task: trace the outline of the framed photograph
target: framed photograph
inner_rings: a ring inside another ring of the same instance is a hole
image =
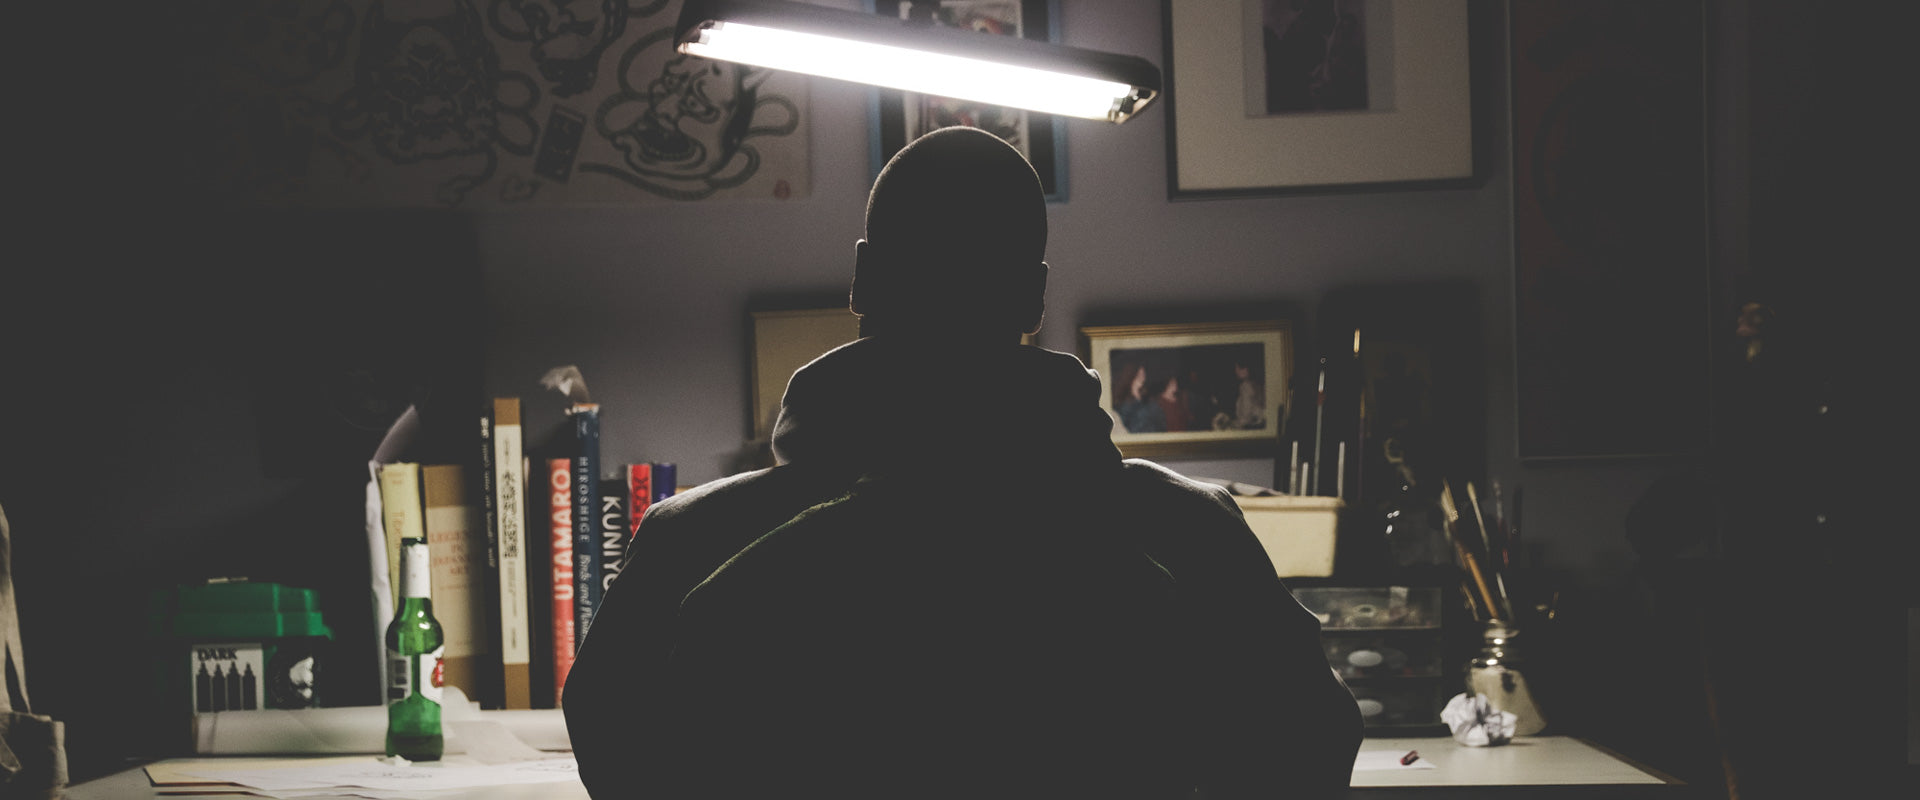
[[[828,351],[859,338],[859,318],[843,305],[836,308],[752,311],[752,387],[754,407],[753,438],[757,440],[770,437],[789,379],[796,370]]]
[[[1167,95],[1169,196],[1175,198],[1469,186],[1478,179],[1474,142],[1467,0],[1308,0],[1304,2],[1189,0],[1165,0],[1163,8]]]
[[[956,125],[975,127],[994,133],[1021,151],[1037,170],[1048,202],[1061,202],[1066,199],[1065,128],[1054,116],[986,104],[878,88],[874,93],[872,172],[875,177],[890,158],[909,142],[938,128]],[[1054,22],[1058,17],[1058,0],[868,0],[869,9],[878,14],[922,21],[936,25],[974,30],[985,35],[1003,35],[1058,42]]]
[[[1087,363],[1101,375],[1103,404],[1114,420],[1113,439],[1126,456],[1216,457],[1268,455],[1276,451],[1289,409],[1288,389],[1294,371],[1291,323],[1279,320],[1259,321],[1092,327],[1081,328]]]
[[[1706,451],[1711,418],[1715,312],[1713,307],[1707,121],[1710,116],[1708,54],[1712,15],[1702,1],[1662,3],[1647,7],[1596,0],[1534,0],[1509,5],[1513,194],[1514,326],[1518,456],[1524,460],[1670,457]]]

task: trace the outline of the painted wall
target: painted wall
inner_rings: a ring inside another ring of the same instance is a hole
[[[1529,520],[1555,562],[1617,572],[1628,557],[1619,527],[1626,505],[1658,471],[1643,464],[1522,467],[1513,456],[1509,186],[1500,17],[1477,7],[1475,47],[1491,54],[1475,88],[1492,101],[1483,131],[1490,143],[1485,185],[1472,189],[1174,201],[1167,199],[1165,105],[1121,125],[1076,121],[1066,123],[1070,199],[1050,206],[1048,315],[1037,340],[1044,347],[1076,353],[1076,329],[1089,314],[1119,308],[1265,303],[1297,310],[1296,328],[1307,338],[1320,297],[1337,287],[1458,279],[1479,286],[1481,339],[1485,346],[1489,474],[1526,485]],[[747,308],[763,295],[844,293],[872,172],[867,137],[869,89],[816,80],[811,87],[814,192],[805,199],[702,203],[660,208],[543,209],[483,214],[475,226],[488,306],[486,389],[492,394],[549,395],[536,381],[552,365],[577,364],[604,410],[603,450],[609,459],[675,461],[683,484],[719,478],[750,434]],[[1063,2],[1060,22],[1065,43],[1163,61],[1159,2]],[[1168,463],[1190,474],[1273,485],[1271,460]],[[535,428],[557,419],[558,400],[534,397]],[[1299,361],[1308,366],[1319,353],[1302,351]]]
[[[867,88],[812,82],[812,192],[805,198],[629,208],[536,208],[512,211],[223,214],[170,195],[168,146],[117,162],[48,159],[29,167],[71,166],[24,220],[22,252],[50,253],[36,268],[0,267],[6,330],[0,415],[0,499],[11,519],[36,708],[72,721],[77,775],[108,768],[131,750],[93,668],[133,657],[145,589],[229,573],[322,587],[341,631],[360,624],[366,601],[355,598],[362,472],[317,476],[277,468],[262,425],[263,387],[329,352],[324,343],[387,330],[417,310],[343,300],[341,285],[379,286],[383,275],[432,251],[453,298],[395,337],[414,342],[441,324],[467,338],[450,350],[481,365],[474,393],[530,397],[533,428],[556,423],[558,400],[536,384],[547,367],[575,363],[605,411],[604,454],[610,461],[675,460],[684,484],[719,478],[750,432],[747,308],[768,298],[844,293],[870,178]],[[1503,5],[1474,2],[1478,92],[1492,101],[1482,122],[1491,157],[1480,188],[1172,202],[1166,198],[1164,106],[1121,126],[1068,122],[1069,201],[1051,206],[1049,314],[1038,343],[1071,352],[1085,317],[1117,308],[1263,303],[1300,310],[1303,332],[1319,299],[1340,287],[1458,278],[1477,286],[1484,353],[1488,473],[1526,488],[1528,532],[1594,609],[1614,603],[1623,627],[1637,618],[1638,589],[1621,523],[1632,504],[1669,466],[1651,462],[1520,464],[1515,458]],[[1716,24],[1729,43],[1712,70],[1727,91],[1715,99],[1716,273],[1747,254],[1746,193],[1786,178],[1748,168],[1748,115],[1793,121],[1788,99],[1746,106],[1747,53],[1744,20],[1724,13]],[[1163,61],[1158,0],[1063,0],[1060,24],[1066,43]],[[95,105],[91,125],[30,130],[52,152],[122,150],[125,117],[149,119],[162,145],[193,140],[196,124],[149,91],[129,100],[146,115]],[[1271,483],[1271,462],[1168,462],[1189,474]],[[1793,133],[1772,129],[1753,149],[1774,153]],[[1596,674],[1636,654],[1597,652]],[[1757,194],[1752,213],[1777,214],[1780,204]],[[1789,11],[1775,9],[1774,31],[1793,30]]]

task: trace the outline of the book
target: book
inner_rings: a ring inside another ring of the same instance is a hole
[[[636,534],[642,518],[654,499],[652,484],[651,467],[650,463],[635,463],[626,465],[625,471],[629,538]]]
[[[658,502],[674,495],[677,490],[677,466],[673,463],[651,462],[653,496],[652,501]]]
[[[568,411],[573,431],[573,526],[574,630],[576,643],[587,634],[601,591],[600,559],[596,556],[599,549],[599,459],[600,409],[597,403],[574,403]]]
[[[480,632],[485,619],[483,605],[487,595],[479,580],[491,574],[485,569],[484,536],[480,528],[478,506],[472,502],[466,466],[459,464],[434,464],[420,467],[425,529],[429,549],[431,590],[435,616],[442,624],[444,635],[443,672],[445,684],[457,686],[471,698],[483,697],[481,659],[488,652]]]
[[[492,412],[490,403],[479,415],[479,468],[474,489],[479,501],[484,572],[475,577],[481,596],[480,604],[482,613],[480,635],[481,649],[488,657],[479,664],[481,675],[481,692],[473,697],[485,709],[501,709],[504,704],[500,659],[494,656],[502,652],[497,573],[498,567],[498,524],[496,500],[496,477]]]
[[[549,458],[546,463],[550,542],[550,582],[551,656],[553,668],[554,696],[557,705],[573,660],[576,646],[576,575],[574,552],[574,494],[572,490],[573,463],[571,458]]]
[[[600,511],[598,515],[599,543],[598,557],[600,570],[601,602],[605,599],[606,593],[621,570],[627,543],[630,537],[627,511],[626,482],[624,478],[611,478],[602,480],[600,496]]]
[[[527,507],[525,496],[526,463],[523,448],[519,397],[494,399],[493,438],[495,527],[497,546],[497,601],[501,647],[498,652],[502,677],[502,707],[509,709],[531,709],[530,661],[531,651],[525,530]]]
[[[393,589],[394,603],[398,603],[400,582],[399,571],[401,540],[405,538],[425,538],[420,482],[420,465],[411,461],[380,464],[379,470],[382,517],[387,557],[388,585]]]

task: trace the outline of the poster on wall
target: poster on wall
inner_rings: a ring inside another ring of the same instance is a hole
[[[209,187],[241,204],[342,207],[374,206],[468,208],[577,204],[623,204],[724,199],[790,199],[808,194],[807,85],[803,76],[676,54],[671,44],[679,0],[292,0],[280,3],[204,3],[181,46],[194,53],[201,90],[187,108],[208,129],[196,158]]]
[[[1515,342],[1519,456],[1524,459],[1660,456],[1699,452],[1706,444],[1712,314],[1706,219],[1704,4],[1600,0],[1545,0],[1511,5],[1514,183]]]
[[[1065,145],[1065,128],[1054,116],[977,102],[895,90],[874,89],[872,172],[875,177],[896,153],[908,143],[938,128],[956,125],[975,127],[995,134],[1019,150],[1035,166],[1048,202],[1064,202],[1067,198]],[[967,30],[984,35],[1005,36],[1057,42],[1058,0],[867,0],[868,11],[917,24]]]

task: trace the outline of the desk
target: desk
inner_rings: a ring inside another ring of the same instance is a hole
[[[1435,800],[1442,798],[1517,797],[1557,797],[1645,799],[1698,797],[1697,790],[1583,740],[1564,736],[1536,736],[1515,738],[1511,744],[1498,747],[1465,747],[1446,737],[1404,738],[1370,738],[1363,740],[1360,751],[1419,752],[1421,759],[1435,764],[1435,770],[1354,771],[1349,797],[1355,800]]]
[[[1475,798],[1492,796],[1675,799],[1696,797],[1692,789],[1581,740],[1569,737],[1546,736],[1517,738],[1511,745],[1491,748],[1462,747],[1449,738],[1369,738],[1362,743],[1361,751],[1417,752],[1436,769],[1354,772],[1350,800],[1428,800],[1432,798]],[[230,800],[234,795],[158,795],[147,780],[143,768],[133,768],[70,788],[68,800],[141,800],[158,797],[179,798],[203,797]],[[458,793],[422,795],[460,800],[588,800],[587,792],[576,782],[487,787]]]

